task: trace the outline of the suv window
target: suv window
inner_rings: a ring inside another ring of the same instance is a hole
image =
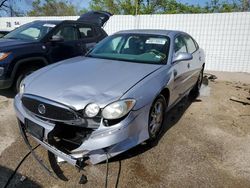
[[[95,36],[95,34],[94,30],[91,26],[81,25],[80,27],[79,25],[79,30],[81,38],[91,38]]]
[[[197,49],[195,44],[192,38],[188,36],[184,36],[184,39],[187,45],[188,52],[191,53],[195,52]]]
[[[174,43],[174,49],[175,53],[183,52],[187,52],[187,48],[183,37],[184,36],[180,35],[176,37]]]
[[[71,26],[64,26],[58,30],[55,35],[61,36],[64,40],[65,41],[69,41],[78,40],[78,32],[76,28],[77,27]]]

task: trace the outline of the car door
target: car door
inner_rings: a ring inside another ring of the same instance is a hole
[[[174,94],[173,101],[175,101],[177,100],[185,94],[189,87],[187,84],[188,84],[188,82],[190,74],[189,70],[190,68],[190,61],[177,61],[179,62],[174,62],[172,63],[172,67],[174,78],[173,89]],[[179,52],[183,52],[187,53],[187,47],[184,38],[182,34],[180,34],[176,36],[174,40],[174,48],[172,56],[174,57],[174,56],[178,55]]]
[[[201,66],[201,60],[199,51],[193,39],[188,35],[184,35],[184,39],[186,44],[188,53],[192,54],[193,58],[193,59],[189,61],[189,76],[188,85],[190,88],[194,86],[196,83],[200,72]]]
[[[50,59],[51,62],[55,62],[66,59],[81,55],[83,55],[83,52],[80,39],[80,35],[76,26],[76,24],[64,24],[61,26],[52,33],[50,39],[54,36],[58,36],[58,37],[62,38],[62,41],[58,41],[54,42],[49,41],[46,43],[47,51],[48,49],[47,54]]]
[[[81,46],[84,52],[85,53],[94,47],[98,41],[97,38],[97,34],[94,26],[92,25],[87,24],[83,23],[81,23],[77,25],[78,31],[79,29],[80,36]]]

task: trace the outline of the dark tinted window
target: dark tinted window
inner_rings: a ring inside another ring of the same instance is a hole
[[[185,36],[184,39],[187,45],[188,52],[191,53],[195,52],[196,50],[196,46],[192,38],[188,36]]]
[[[95,34],[94,30],[91,26],[82,25],[80,26],[79,27],[79,31],[82,39],[83,38],[91,38],[95,36]]]
[[[182,35],[180,35],[176,37],[174,43],[174,49],[175,53],[183,52],[187,52],[187,49],[186,44]]]
[[[64,26],[58,30],[55,35],[61,36],[64,40],[65,41],[69,41],[78,40],[78,32],[76,28],[77,27],[71,26]]]

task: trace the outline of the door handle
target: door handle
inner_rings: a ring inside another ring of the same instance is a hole
[[[190,68],[190,63],[189,64],[188,62],[187,67]]]
[[[173,72],[175,78],[177,75],[177,71],[175,70]]]
[[[199,57],[199,61],[201,61],[201,57]]]

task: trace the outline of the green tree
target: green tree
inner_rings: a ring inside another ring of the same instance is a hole
[[[41,0],[35,0],[32,4],[32,10],[28,12],[28,15],[31,16],[71,16],[76,15],[78,14],[76,8],[71,4],[64,0],[44,0],[42,3]]]
[[[0,17],[1,15],[13,17],[14,16],[23,16],[24,14],[24,12],[20,10],[18,4],[23,0],[0,0]]]
[[[114,0],[92,0],[90,3],[90,9],[93,10],[99,10],[108,11],[114,14],[120,14],[120,7],[118,7],[118,2]]]
[[[170,14],[191,13],[203,13],[226,12],[249,11],[249,0],[209,0],[204,7],[198,5],[194,5],[184,4],[176,0],[92,0],[89,7],[93,10],[103,10],[108,11],[114,14],[133,14],[131,15],[140,14]]]
[[[205,9],[200,7],[201,6],[188,5],[180,3],[175,0],[93,0],[90,4],[90,8],[93,10],[105,10],[110,12],[114,14],[133,14],[131,15],[140,14],[159,14],[166,13],[170,14],[181,13],[196,13],[205,12]]]

